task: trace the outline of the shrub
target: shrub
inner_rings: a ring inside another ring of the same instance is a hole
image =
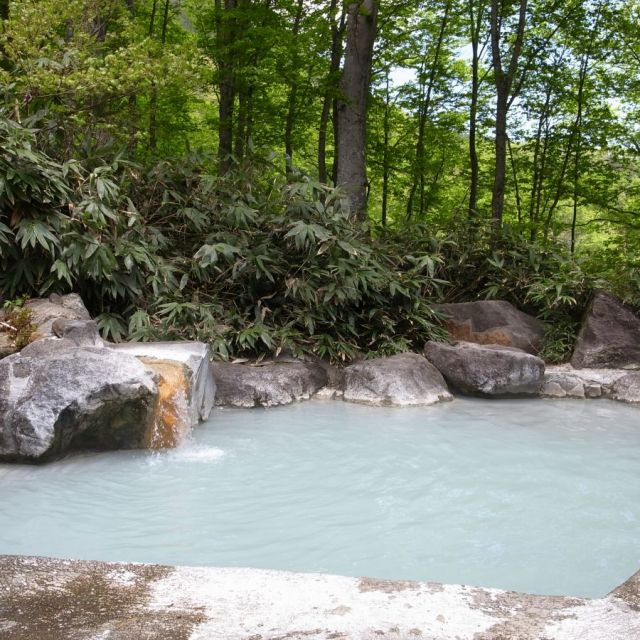
[[[172,262],[180,286],[154,300],[131,318],[130,331],[134,337],[195,338],[208,340],[220,357],[290,348],[295,353],[313,353],[336,360],[348,360],[360,355],[389,354],[421,347],[427,339],[443,335],[428,301],[439,287],[435,274],[439,256],[398,250],[398,237],[381,237],[374,241],[347,216],[344,194],[301,175],[290,183],[268,161],[249,165],[222,179],[194,173],[189,168],[171,176],[167,166],[156,169],[146,188],[152,193],[163,194],[146,216],[163,237],[171,237],[171,247],[180,246],[179,254]]]

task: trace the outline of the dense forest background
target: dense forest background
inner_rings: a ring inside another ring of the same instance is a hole
[[[73,290],[84,296],[107,338],[205,338],[220,357],[286,349],[340,359],[419,348],[424,340],[442,335],[432,302],[505,298],[548,321],[547,359],[559,362],[570,351],[579,317],[592,289],[605,286],[636,307],[640,306],[640,174],[640,3],[635,0],[431,0],[341,2],[328,0],[0,0],[0,291],[5,299]]]

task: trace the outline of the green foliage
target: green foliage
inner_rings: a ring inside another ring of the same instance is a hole
[[[286,0],[227,3],[71,0],[12,0],[0,23],[0,79],[5,107],[0,113],[0,291],[6,297],[75,290],[83,296],[105,336],[112,339],[170,337],[206,338],[222,358],[289,348],[338,360],[415,348],[440,331],[429,301],[503,298],[546,320],[548,327],[547,357],[560,361],[569,353],[577,321],[593,285],[604,286],[640,309],[638,210],[640,206],[638,0],[565,4],[543,0],[530,1],[515,100],[509,111],[505,227],[499,234],[488,227],[494,166],[494,87],[486,0],[382,3],[367,120],[370,228],[358,228],[346,219],[342,193],[316,182],[321,112],[325,118],[327,165],[336,154],[331,101],[339,96],[339,72],[329,70],[333,48],[339,60],[344,38],[340,16],[346,4],[333,0],[312,3]],[[466,45],[473,36],[479,44],[476,152],[479,162],[475,216],[469,221],[471,68]],[[216,176],[214,153],[221,125],[218,104],[224,82],[232,94],[233,117],[227,118],[236,170],[223,178]],[[284,167],[285,137],[295,171],[285,178],[275,164]]]
[[[29,344],[33,338],[35,327],[32,323],[32,311],[23,305],[26,300],[24,297],[5,302],[3,308],[4,310],[3,319],[0,325],[0,331],[8,331],[17,350],[20,350]]]
[[[156,253],[157,242],[149,234],[133,203],[125,193],[137,176],[135,167],[116,159],[110,163],[88,169],[75,162],[58,163],[37,148],[37,129],[16,123],[0,111],[0,165],[2,169],[0,188],[0,288],[6,296],[41,295],[47,292],[70,290],[78,291],[96,313],[112,306],[125,308],[141,295],[152,280],[158,290],[163,267]]]
[[[555,318],[553,322],[546,324],[545,339],[545,343],[540,355],[547,363],[554,364],[558,364],[565,363],[569,360],[574,349],[577,334],[580,327],[580,322],[575,321],[572,317],[568,316],[561,318]]]
[[[347,360],[362,354],[396,353],[411,348],[420,348],[425,340],[442,334],[428,302],[439,285],[434,275],[438,256],[411,255],[408,243],[398,254],[399,236],[372,240],[346,216],[344,195],[301,175],[290,183],[270,163],[260,163],[220,178],[196,175],[186,168],[170,177],[165,172],[169,167],[159,167],[148,187],[158,193],[153,183],[160,180],[165,188],[154,211],[146,217],[173,250],[180,246],[179,253],[171,261],[179,285],[154,300],[131,318],[130,333],[136,338],[195,338],[208,340],[219,357],[291,349],[296,353],[312,353],[335,360]]]

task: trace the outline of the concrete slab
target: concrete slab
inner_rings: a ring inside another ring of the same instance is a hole
[[[61,560],[31,557],[0,556],[0,637],[6,640],[141,640],[165,638],[173,640],[382,640],[386,639],[475,640],[629,640],[640,638],[640,572],[604,599],[592,600],[554,596],[539,596],[456,585],[395,581],[233,568],[194,568]]]

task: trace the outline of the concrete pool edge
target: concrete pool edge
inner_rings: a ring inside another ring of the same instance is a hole
[[[165,638],[175,640],[280,640],[301,638],[315,640],[371,639],[493,640],[627,640],[640,637],[640,571],[604,598],[594,600],[560,596],[542,596],[464,586],[235,568],[181,567],[141,564],[78,561],[25,556],[0,556],[0,634],[4,640],[139,640]]]

